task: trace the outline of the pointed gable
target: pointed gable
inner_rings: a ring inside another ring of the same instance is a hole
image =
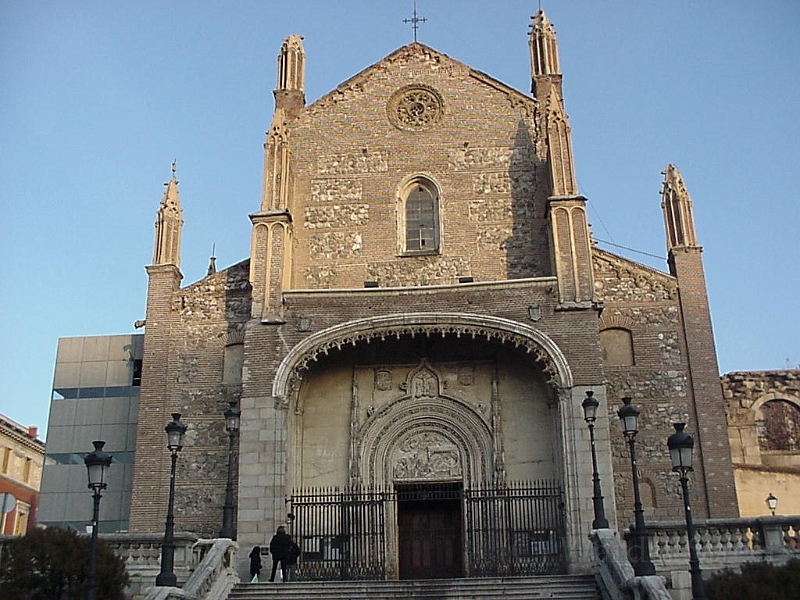
[[[280,181],[287,191],[287,206],[292,218],[293,252],[290,287],[294,289],[362,287],[365,281],[393,287],[455,283],[465,277],[488,281],[550,275],[544,213],[549,184],[545,170],[546,142],[535,99],[424,44],[414,43],[401,47],[307,106],[295,119],[284,124],[290,157],[288,178],[275,176],[287,166],[283,161],[269,160],[265,172],[265,184]]]

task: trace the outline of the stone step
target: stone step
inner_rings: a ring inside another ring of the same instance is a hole
[[[525,600],[557,599],[562,600],[596,600],[600,598],[594,578],[590,575],[564,575],[534,577],[398,581],[349,581],[270,583],[239,583],[230,593],[228,600],[413,600]]]

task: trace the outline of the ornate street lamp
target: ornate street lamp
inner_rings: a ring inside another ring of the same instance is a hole
[[[85,600],[96,600],[96,573],[99,513],[101,491],[107,488],[106,478],[106,471],[110,466],[113,460],[112,456],[103,451],[104,441],[93,441],[94,451],[87,455],[84,461],[87,469],[88,479],[88,488],[93,489],[93,511],[89,566],[85,594]]]
[[[667,444],[669,449],[673,472],[679,472],[683,495],[690,559],[689,558],[693,600],[706,600],[703,580],[696,549],[695,540],[695,534],[689,497],[688,480],[688,472],[693,471],[692,460],[694,441],[692,437],[684,431],[685,423],[673,423],[676,432],[668,437]]]
[[[604,513],[604,500],[602,494],[598,470],[595,439],[594,434],[594,423],[596,419],[597,408],[599,407],[599,402],[594,396],[594,391],[586,391],[586,397],[582,403],[584,415],[584,419],[588,425],[590,436],[591,450],[593,470],[593,498],[594,518],[592,524],[593,529],[609,528],[609,524]]]
[[[234,440],[235,436],[239,430],[241,411],[236,407],[235,402],[230,402],[230,406],[224,411],[225,425],[229,438],[228,468],[225,498],[223,509],[223,515],[222,526],[220,530],[219,537],[224,538],[236,539],[236,532],[234,526],[233,470],[234,452]]]
[[[621,421],[623,433],[629,446],[632,470],[634,498],[634,513],[635,521],[632,539],[633,543],[630,552],[631,563],[637,576],[655,575],[655,568],[650,559],[648,541],[640,495],[638,471],[635,450],[635,438],[638,431],[638,419],[640,412],[636,407],[632,405],[630,397],[624,397],[623,402],[623,407],[619,409],[617,414]]]
[[[772,516],[775,516],[778,502],[778,498],[770,492],[768,496],[765,500],[766,505],[767,504],[768,508],[771,512]]]
[[[172,413],[173,420],[165,427],[168,440],[167,446],[171,454],[171,466],[167,517],[165,527],[164,541],[162,545],[161,568],[160,572],[156,579],[156,586],[177,586],[177,577],[173,571],[175,546],[174,535],[174,517],[173,512],[177,455],[183,446],[183,438],[187,428],[180,420],[181,413]]]

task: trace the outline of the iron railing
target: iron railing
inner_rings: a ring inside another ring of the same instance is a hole
[[[291,511],[295,518],[292,524],[293,533],[301,551],[301,558],[297,568],[299,580],[385,580],[385,504],[390,501],[390,494],[381,491],[357,489],[310,489],[291,496]]]
[[[463,577],[523,576],[566,573],[565,522],[563,491],[559,483],[550,481],[537,481],[462,489],[460,484],[406,485],[385,489],[339,488],[298,490],[289,498],[290,509],[294,517],[292,532],[302,551],[297,576],[302,580],[382,580],[387,578],[387,523],[396,524],[398,503],[444,500],[460,502],[463,527]]]
[[[505,487],[489,487],[465,491],[466,527],[469,576],[475,577],[521,576],[566,573],[565,538],[566,534],[563,495],[560,485],[554,482],[538,481],[534,483],[521,482]]]

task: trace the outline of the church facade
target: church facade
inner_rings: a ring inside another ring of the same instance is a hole
[[[615,414],[626,396],[641,410],[637,449],[643,501],[648,518],[682,519],[682,502],[665,443],[673,422],[685,422],[696,441],[692,499],[698,518],[738,516],[729,444],[701,258],[689,196],[675,166],[667,166],[661,200],[670,262],[663,273],[594,246],[583,197],[578,193],[555,32],[542,11],[533,16],[529,37],[533,93],[523,93],[432,48],[416,42],[400,48],[309,105],[304,94],[305,53],[299,35],[286,38],[279,53],[274,113],[264,145],[263,195],[253,204],[251,258],[183,287],[180,260],[182,210],[174,172],[158,209],[154,258],[150,266],[130,520],[131,531],[161,531],[171,469],[163,428],[175,412],[188,427],[176,477],[176,529],[214,537],[220,528],[228,465],[228,437],[221,414],[231,405],[241,409],[241,424],[235,446],[235,526],[241,546],[265,545],[279,524],[288,524],[302,547],[307,575],[323,578],[335,571],[356,578],[452,577],[587,569],[591,559],[587,537],[593,520],[591,446],[581,404],[589,394],[601,402],[594,430],[606,515],[613,528],[632,523],[631,463]]]

